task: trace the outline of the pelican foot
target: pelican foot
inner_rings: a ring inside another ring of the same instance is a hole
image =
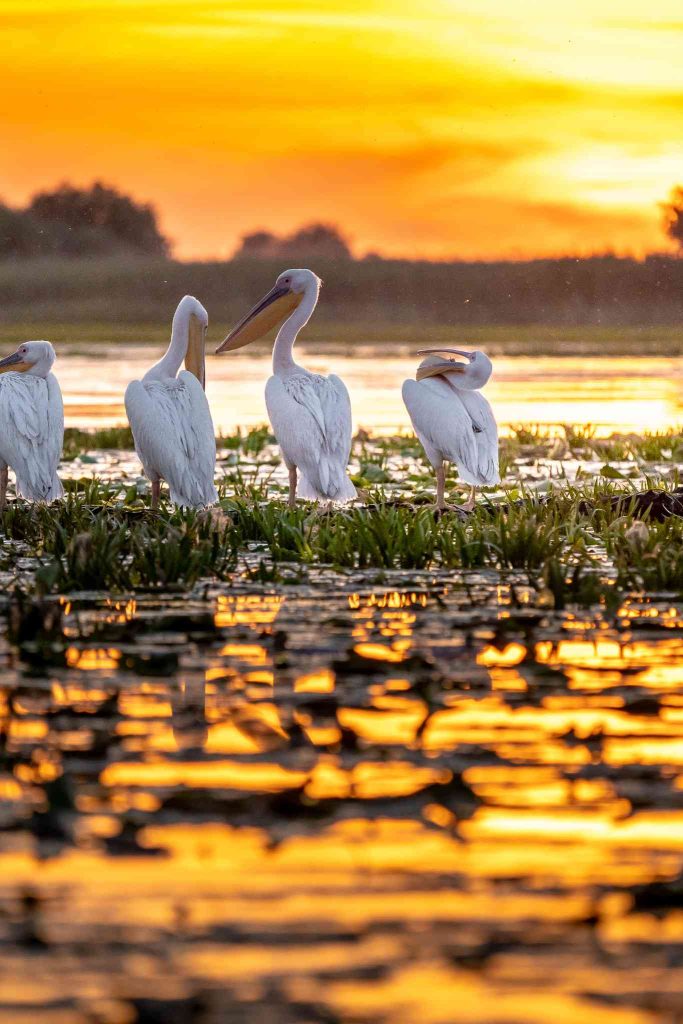
[[[472,506],[464,505],[465,506],[447,504],[434,505],[434,510],[438,518],[439,517],[448,512],[454,512],[464,518],[468,517],[472,511]]]
[[[468,516],[474,510],[475,504],[476,487],[471,487],[469,496],[464,505],[447,505],[443,500],[439,501],[438,498],[442,496],[440,494],[437,498],[437,511],[440,506],[442,510],[446,509],[452,511],[454,511],[463,516]]]
[[[321,518],[326,517],[335,511],[335,506],[333,501],[328,501],[326,502],[320,502],[315,505],[311,512],[311,515],[316,518]]]

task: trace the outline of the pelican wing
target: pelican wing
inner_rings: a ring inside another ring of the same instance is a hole
[[[51,372],[47,377],[49,431],[47,444],[49,464],[53,467],[54,487],[55,491],[54,498],[63,496],[63,487],[56,474],[62,454],[64,430],[64,414],[62,393],[57,379]]]
[[[50,501],[63,495],[63,489],[57,473],[63,440],[63,410],[61,394],[56,378],[51,374],[46,379],[28,374],[10,372],[0,377],[0,461],[13,469],[16,477],[17,492],[32,501]]]
[[[198,379],[189,371],[181,371],[177,378],[149,382],[133,381],[126,390],[125,405],[134,438],[136,450],[147,475],[151,480],[164,479],[168,484],[172,500],[179,506],[203,507],[217,500],[214,478],[216,451],[214,429],[206,396]]]
[[[478,464],[476,437],[470,416],[462,400],[462,392],[450,386],[443,377],[430,377],[418,382],[414,380],[405,380],[402,390],[402,395],[416,433],[421,442],[430,461],[437,467],[444,459],[458,466],[459,475],[468,483],[481,483],[476,477]]]
[[[481,484],[490,486],[500,482],[498,451],[498,431],[496,421],[490,404],[481,392],[463,390],[458,393],[461,400],[470,417],[474,429],[477,452],[477,472]]]
[[[287,377],[272,376],[266,385],[266,403],[270,420],[287,465],[297,467],[301,474],[298,494],[303,497],[342,501],[351,500],[357,493],[347,474],[347,466],[350,453],[352,428],[350,399],[344,383],[335,374],[327,377],[303,371]]]

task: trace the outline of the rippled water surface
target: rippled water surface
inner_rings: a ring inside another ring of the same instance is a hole
[[[41,598],[23,592],[45,553],[16,534],[22,511],[9,508],[0,600],[0,1024],[520,1024],[674,1024],[683,1020],[683,605],[675,595],[614,596],[607,583],[595,608],[562,611],[539,568],[537,572],[346,570],[269,561],[265,545],[249,542],[225,583],[201,582],[189,593],[86,594]],[[502,423],[594,422],[599,431],[667,428],[681,419],[677,361],[501,360],[489,392]],[[542,443],[534,434],[506,456],[505,487],[488,498],[507,502],[521,485],[530,494],[576,484],[674,488],[678,480],[679,440],[596,442],[572,430]],[[95,357],[61,356],[59,368],[70,424],[82,426],[120,422],[124,384],[151,363],[150,349],[124,348]],[[308,354],[308,365],[344,374],[355,402],[357,424],[383,431],[406,425],[398,385],[414,366],[406,357],[327,358]],[[358,436],[351,467],[392,499],[430,501],[434,481],[409,444]],[[209,360],[210,396],[218,430],[262,422],[267,358]],[[73,497],[94,474],[107,484],[97,501],[128,502],[118,514],[139,516],[146,487],[133,451],[80,451],[61,466]],[[226,495],[246,484],[268,484],[268,499],[279,501],[285,479],[276,449],[266,440],[247,451],[245,439],[220,447],[217,476]],[[88,511],[96,525],[104,506],[95,503]]]
[[[64,600],[58,605],[4,605],[10,632],[0,645],[2,736],[0,874],[0,1020],[10,1022],[402,1022],[555,1022],[582,1019],[620,1024],[675,1021],[683,1012],[683,648],[681,607],[669,601],[627,602],[610,622],[594,615],[555,614],[525,605],[525,587],[501,586],[485,574],[469,574],[457,581],[436,574],[330,575],[321,570],[308,583],[255,591],[247,583],[196,593],[192,599]]]
[[[679,360],[668,358],[627,358],[496,357],[494,375],[486,390],[500,424],[593,423],[601,432],[657,430],[680,423],[683,418],[683,383]],[[60,349],[58,373],[65,398],[68,425],[81,427],[110,425],[124,422],[123,394],[128,381],[143,374],[162,352],[154,346],[94,346],[92,355],[79,350]],[[403,380],[414,375],[418,359],[407,351],[360,349],[354,358],[306,350],[302,345],[301,362],[319,372],[336,372],[345,379],[351,395],[356,426],[387,433],[409,425],[400,392]],[[228,434],[238,426],[253,426],[266,421],[263,387],[270,372],[270,356],[245,353],[208,359],[207,390],[216,429]]]

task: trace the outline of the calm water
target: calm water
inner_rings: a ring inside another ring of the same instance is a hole
[[[501,424],[593,423],[601,433],[665,429],[683,421],[683,378],[680,359],[571,358],[500,358],[495,359],[495,373],[486,391]],[[157,348],[124,345],[96,347],[94,355],[70,354],[68,349],[59,353],[58,372],[66,403],[67,426],[110,426],[124,421],[123,393],[129,380],[142,375],[161,353]],[[356,426],[383,433],[406,429],[409,424],[399,391],[404,378],[414,375],[417,359],[408,353],[393,357],[386,349],[374,353],[364,352],[352,358],[309,352],[302,345],[301,362],[319,372],[336,372],[344,378],[351,394]],[[245,354],[228,357],[208,357],[207,390],[217,431],[229,433],[237,426],[254,426],[267,421],[262,388],[270,372],[270,357]]]
[[[253,593],[238,580],[203,597],[62,602],[61,616],[38,608],[22,638],[15,606],[13,638],[0,641],[2,742],[0,865],[1,1024],[226,1024],[552,1024],[585,1020],[602,1024],[671,1024],[683,1014],[683,634],[680,604],[626,602],[609,621],[593,614],[548,616],[484,574],[455,578],[395,573],[380,587],[355,574],[333,578],[322,573],[306,585]]]

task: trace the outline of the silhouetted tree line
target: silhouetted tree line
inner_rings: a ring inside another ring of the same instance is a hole
[[[183,293],[197,294],[211,311],[213,323],[229,324],[243,314],[245,297],[258,297],[285,265],[309,263],[326,282],[314,327],[340,321],[389,326],[393,323],[418,330],[420,325],[599,324],[674,324],[683,322],[683,259],[667,254],[652,255],[642,261],[609,255],[591,257],[488,262],[436,262],[386,259],[375,255],[355,260],[343,235],[335,227],[315,223],[283,237],[262,230],[244,237],[233,261],[181,263],[157,258],[168,254],[167,241],[159,234],[153,210],[100,183],[82,191],[68,186],[35,197],[23,212],[0,207],[0,256],[54,255],[60,258],[42,262],[39,274],[28,260],[0,258],[0,320],[8,322],[25,316],[27,303],[54,321],[161,322]],[[678,188],[663,207],[665,232],[683,247],[683,189]],[[75,273],[61,255],[107,255],[119,252],[141,254],[135,259],[82,261]]]
[[[0,203],[0,257],[27,258],[48,255],[82,256],[105,255],[125,251],[158,257],[169,257],[169,244],[158,228],[155,210],[150,204],[139,203],[111,186],[96,181],[91,187],[83,189],[64,184],[55,190],[36,194],[25,209],[14,209]],[[350,261],[354,259],[347,240],[336,226],[323,223],[311,223],[287,235],[279,236],[266,229],[243,235],[234,259]],[[683,250],[683,187],[677,186],[672,191],[668,202],[662,204],[664,232]],[[371,253],[364,261],[383,262],[382,257]]]
[[[54,191],[37,193],[26,208],[17,210],[0,203],[0,257],[26,258],[49,255],[57,255],[74,257],[111,254],[121,252],[134,252],[163,258],[168,255],[168,243],[158,229],[155,211],[150,205],[138,203],[115,188],[96,182],[89,188],[81,189],[65,184]]]

